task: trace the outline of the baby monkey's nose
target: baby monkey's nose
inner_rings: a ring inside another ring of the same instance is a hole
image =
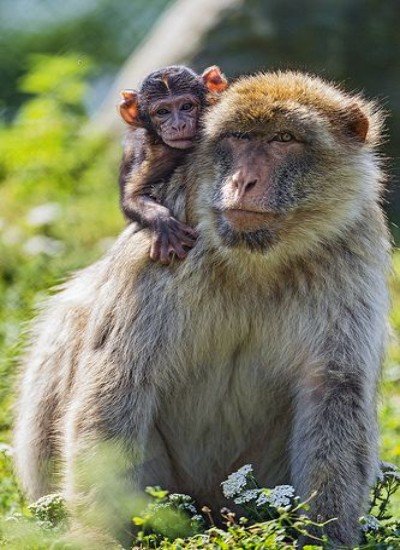
[[[177,120],[172,125],[172,130],[176,132],[183,132],[186,128],[187,125],[185,121],[181,121]]]

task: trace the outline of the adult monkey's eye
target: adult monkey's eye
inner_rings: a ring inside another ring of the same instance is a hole
[[[193,107],[193,103],[189,102],[187,102],[182,105],[180,109],[184,111],[190,111]]]
[[[294,136],[288,132],[281,132],[283,133],[278,133],[273,139],[273,141],[285,142],[289,142],[294,140]]]
[[[156,114],[162,116],[168,114],[169,114],[170,111],[168,109],[164,108],[161,108],[156,111]]]

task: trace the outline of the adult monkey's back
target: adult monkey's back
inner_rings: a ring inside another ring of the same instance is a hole
[[[245,78],[236,83],[208,116],[205,135],[186,171],[176,175],[170,199],[174,212],[184,220],[184,182],[190,181],[186,211],[190,222],[197,222],[201,237],[185,262],[165,268],[147,262],[147,238],[145,232],[132,236],[128,227],[106,258],[82,273],[49,303],[39,329],[55,345],[44,347],[36,337],[26,361],[16,431],[16,455],[21,477],[32,498],[48,490],[45,464],[59,454],[64,462],[66,495],[73,500],[80,491],[79,466],[101,440],[114,441],[124,457],[126,482],[134,487],[157,483],[170,490],[189,493],[201,502],[216,508],[224,504],[219,485],[232,470],[247,462],[254,464],[256,477],[265,487],[290,482],[304,499],[317,490],[310,512],[320,520],[338,517],[325,528],[334,543],[353,544],[359,539],[358,518],[364,511],[369,486],[374,480],[377,464],[376,386],[386,338],[387,307],[388,235],[379,204],[381,177],[376,151],[382,121],[373,106],[358,97],[351,97],[317,79],[291,72]]]

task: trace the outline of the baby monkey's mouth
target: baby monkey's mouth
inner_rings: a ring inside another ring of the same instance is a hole
[[[168,138],[164,138],[165,143],[171,147],[181,149],[185,149],[190,148],[194,146],[194,140],[195,136],[180,136],[178,137]]]

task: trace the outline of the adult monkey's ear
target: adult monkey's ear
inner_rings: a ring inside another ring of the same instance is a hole
[[[131,125],[139,127],[141,124],[139,117],[139,95],[137,91],[133,90],[122,90],[121,95],[122,101],[120,102],[119,109],[120,114],[124,121]]]
[[[353,136],[362,143],[366,141],[366,139],[369,127],[369,122],[367,117],[356,104],[351,104],[348,109],[346,118],[347,120],[347,124],[346,129],[349,134]]]
[[[368,117],[364,114],[359,106],[355,103],[344,106],[339,112],[332,113],[331,121],[336,129],[341,135],[346,137],[361,144],[363,144],[366,140],[369,128],[369,124]]]
[[[203,82],[208,91],[212,93],[221,93],[228,88],[228,82],[224,74],[223,74],[218,66],[211,66],[204,71],[201,76]]]

